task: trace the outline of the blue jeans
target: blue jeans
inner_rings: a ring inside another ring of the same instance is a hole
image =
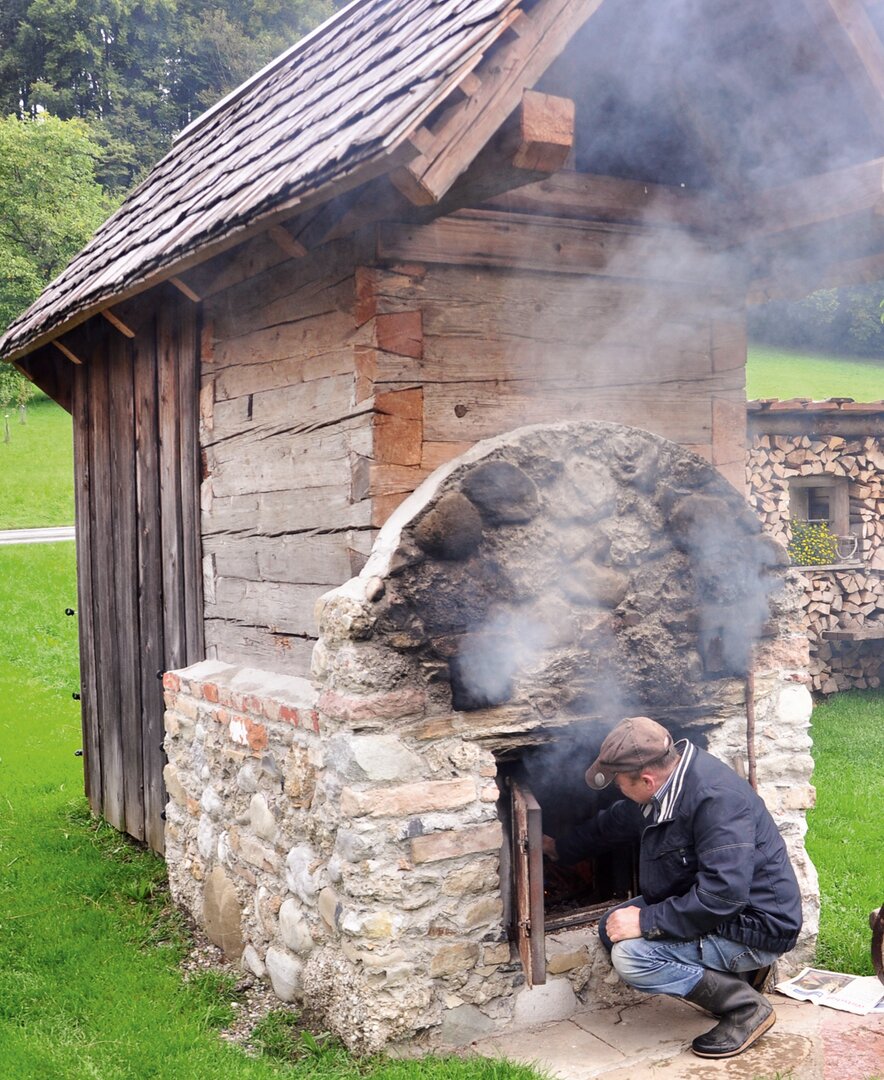
[[[626,983],[642,991],[684,997],[693,990],[707,969],[733,973],[755,970],[773,963],[780,954],[759,949],[712,934],[686,941],[663,937],[652,941],[642,938],[628,939],[615,943],[611,942],[605,928],[610,911],[601,920],[599,928],[600,939],[609,950],[614,968]],[[638,897],[618,906],[646,907],[644,900]]]

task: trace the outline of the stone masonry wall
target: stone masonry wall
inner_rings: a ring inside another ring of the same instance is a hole
[[[883,640],[825,640],[822,635],[827,631],[870,633],[884,630],[884,491],[880,480],[884,474],[884,447],[880,438],[866,435],[857,437],[756,434],[748,451],[748,498],[767,531],[786,547],[790,539],[789,481],[794,478],[812,476],[849,478],[850,531],[859,539],[855,558],[840,565],[802,568],[806,578],[805,614],[810,648],[811,689],[825,694],[845,690],[880,686]]]
[[[500,843],[494,756],[473,743],[450,737],[431,742],[384,730],[423,713],[427,702],[407,693],[318,694],[306,681],[208,661],[167,676],[167,858],[173,895],[228,955],[259,978],[267,979],[282,1002],[296,1002],[355,1049],[371,1049],[425,1032],[428,1045],[460,1045],[480,1036],[547,1019],[564,1019],[584,1002],[619,1005],[637,998],[615,975],[594,926],[547,937],[547,984],[529,990],[501,925]],[[811,702],[801,678],[801,645],[782,641],[761,659],[756,684],[759,790],[778,822],[805,893],[805,925],[802,942],[781,968],[791,972],[812,958],[819,915],[815,872],[804,851],[805,810],[813,804],[808,730]],[[708,749],[741,770],[745,770],[745,702],[736,683]]]

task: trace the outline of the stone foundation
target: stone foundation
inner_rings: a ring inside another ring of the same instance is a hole
[[[359,1051],[405,1040],[454,1046],[505,1028],[569,1015],[581,1002],[610,1003],[635,999],[614,975],[592,925],[547,938],[547,984],[529,989],[503,919],[509,883],[500,879],[505,820],[497,779],[500,754],[543,741],[586,739],[585,755],[616,716],[588,711],[604,704],[609,670],[621,692],[611,711],[645,704],[739,770],[747,769],[745,679],[722,651],[722,643],[740,652],[725,615],[757,616],[757,574],[767,623],[754,659],[759,787],[787,840],[806,898],[806,929],[793,965],[810,959],[819,900],[813,870],[803,850],[804,812],[813,800],[800,580],[761,539],[737,496],[704,462],[645,433],[629,433],[635,454],[609,425],[559,425],[481,445],[437,475],[385,526],[366,571],[319,603],[321,638],[314,655],[316,683],[208,661],[166,676],[167,854],[173,893],[224,950]],[[485,659],[520,629],[534,643],[501,678],[475,685],[464,658],[478,641]],[[694,525],[709,517],[724,545],[699,543]],[[744,553],[751,575],[729,572],[735,550]],[[554,612],[542,635],[531,634],[541,611]],[[498,620],[500,601],[524,618]],[[673,657],[661,684],[653,663]],[[561,567],[573,563],[580,573],[565,580]],[[569,473],[556,470],[567,448]]]

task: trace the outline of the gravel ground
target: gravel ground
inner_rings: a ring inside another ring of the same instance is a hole
[[[298,1012],[295,1008],[286,1004],[276,997],[269,985],[225,958],[223,952],[208,940],[200,930],[192,927],[191,931],[193,946],[181,965],[185,980],[201,972],[212,971],[229,974],[236,978],[235,999],[230,1003],[235,1015],[233,1022],[219,1032],[220,1037],[239,1046],[248,1053],[255,1054],[259,1051],[251,1044],[252,1033],[257,1023],[270,1012],[283,1011]]]

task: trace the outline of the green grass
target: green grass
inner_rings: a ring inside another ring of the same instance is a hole
[[[850,397],[858,401],[875,401],[884,399],[884,358],[840,357],[756,345],[750,345],[747,364],[747,398],[782,398],[802,397],[822,400],[832,397]]]
[[[235,993],[234,979],[209,971],[183,983],[178,965],[189,944],[183,918],[168,903],[163,862],[90,817],[82,792],[79,708],[70,695],[77,686],[76,620],[63,615],[65,606],[76,606],[73,544],[0,547],[0,1080],[269,1080],[283,1076],[308,1080],[527,1080],[537,1075],[527,1068],[486,1061],[436,1058],[419,1062],[353,1058],[331,1040],[306,1034],[293,1022],[265,1021],[266,1044],[250,1056],[219,1038],[218,1029],[228,1022]]]
[[[0,529],[70,525],[74,523],[72,426],[70,414],[43,395],[28,404],[25,424],[20,424],[18,410],[13,407],[0,411]],[[7,444],[4,440],[7,422],[10,440]]]
[[[882,808],[884,804],[884,690],[842,693],[815,705],[811,732],[814,743],[816,806],[808,815],[807,849],[819,872],[822,905],[817,963],[826,969],[872,975],[868,914],[884,902],[884,877],[882,873]]]

